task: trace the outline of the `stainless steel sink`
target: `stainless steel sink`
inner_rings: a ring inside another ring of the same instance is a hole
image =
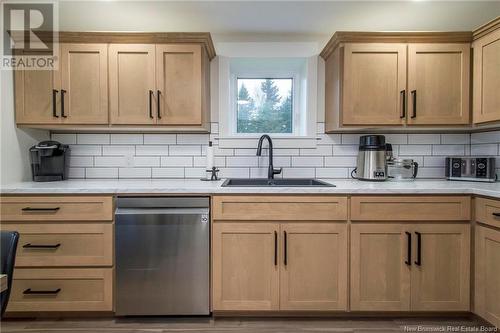
[[[262,178],[250,179],[246,179],[232,178],[224,181],[221,187],[334,187],[336,186],[325,182],[314,179],[274,179],[270,180]]]

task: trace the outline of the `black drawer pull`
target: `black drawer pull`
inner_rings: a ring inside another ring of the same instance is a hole
[[[277,266],[278,264],[278,235],[277,231],[274,231],[274,265]]]
[[[400,93],[400,94],[402,98],[402,112],[400,116],[401,120],[402,119],[406,117],[406,90],[402,90]]]
[[[59,288],[55,290],[33,290],[30,288],[29,288],[25,290],[24,289],[23,294],[28,295],[41,295],[45,294],[52,295],[58,294],[61,290],[61,288]]]
[[[500,217],[500,213],[494,213],[496,212],[492,213],[492,215],[496,217]]]
[[[412,92],[411,90],[413,105],[413,109],[411,118],[413,119],[417,117],[417,92],[418,91],[414,90]]]
[[[58,118],[60,117],[57,115],[57,111],[56,104],[57,94],[59,91],[60,90],[53,89],[52,94],[53,110],[53,117]]]
[[[23,248],[28,248],[45,249],[56,249],[60,247],[61,245],[60,243],[52,245],[44,245],[42,244],[38,245],[29,243],[24,245],[23,244]]]
[[[59,208],[61,207],[52,207],[42,208],[30,207],[26,207],[21,209],[23,210],[21,211],[26,212],[56,212],[61,209]]]
[[[417,236],[417,259],[415,262],[415,263],[417,266],[421,266],[422,264],[422,237],[420,232],[415,232],[415,233]]]
[[[65,109],[64,98],[64,94],[68,91],[61,89],[61,115],[63,118],[67,118],[67,116],[65,114]]]
[[[152,120],[154,117],[153,118],[152,104],[152,100],[154,93],[152,90],[149,90],[149,116]]]
[[[288,232],[284,231],[284,264],[286,267],[288,263],[287,246],[288,248],[287,243],[287,233]]]
[[[158,119],[161,119],[162,118],[160,109],[161,99],[160,94],[161,96],[161,91],[159,90],[157,90],[157,115]]]

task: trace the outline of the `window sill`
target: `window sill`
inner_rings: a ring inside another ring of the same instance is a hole
[[[273,147],[278,149],[281,148],[316,148],[318,140],[314,137],[285,136],[271,136],[273,141]],[[252,137],[244,136],[233,136],[219,137],[218,141],[220,148],[256,148],[261,135],[251,136]]]

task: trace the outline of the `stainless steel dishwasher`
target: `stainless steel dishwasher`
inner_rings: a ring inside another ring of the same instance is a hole
[[[206,315],[210,313],[209,302],[209,198],[197,197],[118,197],[115,215],[116,275],[116,314],[121,316],[130,315]]]

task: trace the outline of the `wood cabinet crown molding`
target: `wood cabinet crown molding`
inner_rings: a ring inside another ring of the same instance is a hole
[[[482,25],[476,29],[472,32],[472,38],[474,41],[498,29],[500,29],[500,16],[498,17],[483,25]]]
[[[324,59],[328,59],[333,52],[343,43],[427,43],[470,43],[472,40],[472,32],[467,31],[451,32],[365,32],[343,31],[336,31],[319,55]]]
[[[61,31],[58,34],[58,43],[108,43],[131,44],[202,44],[210,60],[216,56],[215,48],[210,33],[206,32],[115,32],[97,31],[83,32]],[[15,41],[21,41],[25,37],[23,31],[8,31]],[[37,36],[43,41],[52,41],[52,32],[37,32]]]

